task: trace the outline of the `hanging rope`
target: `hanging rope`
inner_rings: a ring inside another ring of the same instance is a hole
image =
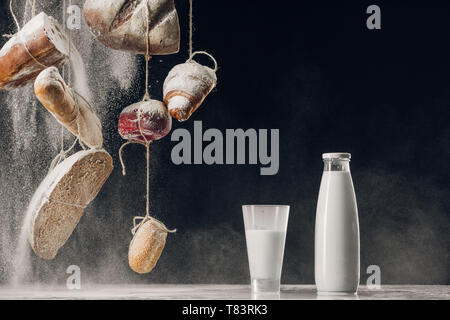
[[[207,52],[205,51],[199,51],[193,52],[193,0],[189,0],[189,6],[190,4],[189,11],[189,57],[187,61],[185,62],[191,62],[193,61],[193,57],[198,54],[202,54],[208,56],[214,63],[214,72],[218,71],[218,66],[217,62],[213,56]]]
[[[61,123],[60,126],[60,155],[64,150],[64,127]],[[63,25],[64,33],[66,30],[66,0],[63,0],[63,10],[62,14],[63,20]],[[66,72],[65,63],[62,67],[63,79],[65,76]]]
[[[130,232],[134,235],[141,226],[148,221],[152,221],[155,222],[159,229],[164,232],[171,233],[176,232],[176,229],[170,230],[160,221],[150,216],[150,145],[151,141],[148,141],[142,129],[141,124],[142,115],[140,110],[138,110],[137,119],[139,132],[144,141],[144,142],[136,140],[126,142],[119,148],[119,158],[122,168],[122,174],[126,176],[126,169],[123,157],[123,151],[124,147],[130,144],[139,144],[145,146],[146,150],[146,211],[145,216],[137,216],[133,217],[133,227]],[[151,59],[150,52],[150,15],[149,2],[146,0],[146,7],[147,30],[146,35],[146,48],[145,59],[146,63],[145,84],[145,93],[142,101],[149,101],[151,98],[149,92],[149,60]],[[138,219],[141,222],[137,223]]]
[[[149,54],[150,46],[149,41],[150,33],[149,29],[150,21],[150,16],[149,5],[148,0],[146,2],[146,16],[147,22],[146,43],[146,52],[145,56],[146,66],[146,70],[145,81],[146,79],[145,86],[145,93],[142,101],[146,101],[150,100],[149,87],[149,61],[151,57]]]
[[[21,28],[12,6],[13,0],[10,0],[9,6],[10,12],[14,20],[18,30],[16,34],[3,34],[3,37],[10,38],[11,38],[16,35],[17,35],[19,39],[22,43],[25,49],[28,54],[37,64],[41,66],[45,69],[47,66],[43,64],[39,61],[37,59],[29,50],[27,46],[25,41],[22,39],[22,35],[20,33]],[[33,6],[34,8],[34,3]]]
[[[142,112],[138,111],[137,118],[139,131],[145,142],[137,141],[129,141],[123,144],[122,145],[119,150],[119,157],[122,168],[122,173],[125,177],[126,173],[126,170],[123,158],[123,151],[124,147],[130,144],[138,144],[142,145],[146,147],[146,212],[145,216],[135,216],[133,219],[133,227],[131,230],[133,236],[139,228],[146,222],[150,220],[155,221],[157,225],[161,230],[165,232],[172,233],[176,232],[176,229],[170,230],[160,221],[150,216],[150,178],[150,154],[149,149],[151,141],[147,140],[142,130],[141,125],[141,113]],[[141,220],[140,223],[136,224],[136,220]]]
[[[64,127],[61,123],[61,148],[59,153],[55,157],[52,161],[49,170],[49,172],[53,170],[58,164],[66,158],[68,153],[73,150],[77,143],[78,142],[83,150],[87,149],[81,138],[81,127],[80,116],[79,99],[82,99],[88,107],[92,110],[93,109],[89,102],[71,86],[71,65],[72,31],[73,30],[69,29],[69,63],[67,73],[68,84],[69,92],[74,102],[76,113],[75,119],[77,128],[77,134],[75,139],[71,146],[66,150],[64,150]],[[65,20],[66,1],[64,0],[63,4],[64,10],[63,15],[64,27],[64,31],[66,31],[66,18]],[[64,77],[65,66],[63,66],[63,75]],[[69,8],[71,5],[71,0],[69,0]],[[96,146],[96,148],[100,148],[102,146]]]
[[[69,28],[69,56],[68,73],[68,82],[70,88],[71,86],[71,62],[72,40],[72,30],[73,29]],[[72,4],[72,1],[70,0],[69,1],[69,8]],[[66,22],[64,27],[66,28]]]
[[[83,150],[86,150],[86,147],[82,140],[80,136],[81,128],[80,115],[79,104],[78,100],[79,98],[83,99],[90,108],[92,108],[86,99],[75,90],[73,88],[69,88],[69,91],[75,103],[74,103],[76,111],[76,115],[75,119],[77,127],[77,133],[76,138],[70,147],[66,150],[64,150],[64,146],[52,161],[49,170],[50,173],[59,163],[65,159],[68,153],[73,150],[77,143],[78,142]]]
[[[207,56],[213,61],[214,65],[214,71],[215,73],[218,69],[218,64],[216,60],[212,55],[205,51],[197,51],[193,53],[187,61],[188,62],[192,62],[195,55],[202,54]]]
[[[173,233],[177,232],[177,229],[168,229],[162,222],[157,219],[150,216],[149,217],[145,216],[146,217],[139,216],[135,216],[133,219],[133,227],[130,232],[134,235],[140,227],[148,221],[152,221],[156,223],[157,227],[164,232],[169,233]],[[137,219],[138,220],[142,220],[140,222],[136,224]]]
[[[29,4],[31,8],[31,13],[33,18],[35,16],[36,6],[35,7],[36,1],[37,0],[29,0]]]
[[[190,5],[189,14],[189,57],[191,57],[193,53],[193,0],[189,0]]]

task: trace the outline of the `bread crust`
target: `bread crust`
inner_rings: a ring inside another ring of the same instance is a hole
[[[67,37],[63,32],[56,20],[42,12],[33,18],[16,34],[4,45],[0,51],[0,89],[9,90],[17,88],[25,85],[36,78],[39,73],[47,66],[59,66],[68,59],[68,50],[69,46]],[[36,62],[33,57],[38,61]]]
[[[78,123],[80,126],[80,139],[90,147],[101,147],[103,143],[102,130],[101,122],[86,101],[75,93],[72,89],[67,86],[56,67],[50,67],[41,72],[35,81],[34,88],[36,96],[45,108],[62,124],[71,132],[76,136],[78,135]]]
[[[174,0],[148,0],[149,16],[149,25],[147,22],[147,10],[146,8],[147,0],[87,0],[84,5],[83,12],[85,20],[94,36],[104,45],[113,49],[132,52],[138,54],[145,54],[147,47],[147,27],[149,27],[149,54],[154,55],[165,55],[179,52],[180,34],[178,15],[175,7]]]
[[[180,121],[185,121],[197,110],[207,96],[213,89],[216,86],[217,78],[214,70],[206,66],[204,66],[192,60],[182,64],[177,65],[172,68],[165,80],[163,87],[164,101],[167,106],[171,116]]]
[[[27,211],[30,223],[29,228],[29,242],[34,252],[43,259],[53,259],[59,250],[69,238],[82,216],[85,207],[95,198],[112,171],[113,165],[112,158],[106,151],[93,149],[77,152],[60,163],[46,176],[34,194]]]
[[[120,135],[123,138],[130,141],[138,141],[144,143],[147,141],[151,141],[161,139],[169,133],[172,127],[172,118],[171,118],[167,108],[162,101],[155,100],[145,100],[131,105],[122,110],[119,120],[118,129]]]
[[[165,245],[167,236],[167,232],[163,231],[158,222],[154,220],[148,220],[139,227],[134,236],[130,244],[128,256],[129,258],[129,264],[132,270],[138,273],[143,274],[151,272],[156,265],[160,257]]]

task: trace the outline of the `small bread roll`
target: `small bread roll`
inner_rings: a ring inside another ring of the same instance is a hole
[[[172,68],[165,80],[163,88],[164,101],[167,106],[171,116],[180,121],[186,121],[192,114],[201,104],[206,97],[213,89],[216,86],[217,78],[214,70],[192,60],[185,63],[177,65]]]
[[[170,131],[172,126],[172,120],[166,106],[161,101],[155,100],[150,100],[146,101],[142,101],[131,105],[122,110],[119,120],[118,131],[122,138],[131,141],[136,141],[144,143],[147,141],[151,141],[160,139],[167,135]]]
[[[52,259],[56,256],[58,251],[66,242],[82,217],[85,207],[94,199],[114,168],[111,156],[104,150],[91,149],[77,152],[60,163],[46,176],[34,194],[26,213],[26,218],[29,222],[29,241],[34,252],[43,259]]]
[[[179,49],[180,37],[180,30],[178,16],[173,0],[87,0],[84,5],[83,11],[86,22],[92,32],[102,44],[113,49],[131,52],[138,54],[145,54],[147,47],[147,33],[149,44],[149,55],[164,55],[177,53]]]
[[[90,147],[101,147],[103,143],[102,130],[101,122],[85,100],[81,98],[68,87],[59,73],[57,67],[51,67],[42,71],[36,79],[34,86],[36,96],[46,109],[51,112],[56,119],[75,135],[78,136],[78,121],[80,125],[80,138],[84,143]],[[76,103],[79,109],[79,118],[77,121],[77,112]]]
[[[129,264],[132,270],[138,273],[143,274],[151,272],[155,266],[164,248],[166,242],[167,234],[162,224],[158,221],[151,219],[141,225],[135,234],[130,244],[128,258],[129,256]]]
[[[63,32],[61,27],[55,19],[41,12],[30,20],[20,31],[7,41],[0,51],[0,89],[10,90],[22,86],[35,79],[38,74],[47,66],[58,66],[68,60],[70,43],[68,38]],[[69,54],[77,60],[81,60],[81,56],[73,45]],[[34,57],[39,63],[32,58]]]

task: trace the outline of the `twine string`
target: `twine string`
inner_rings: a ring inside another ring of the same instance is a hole
[[[9,6],[10,12],[14,20],[17,27],[18,31],[20,31],[20,25],[17,18],[15,14],[12,6],[13,0],[10,0]]]
[[[146,42],[146,49],[145,60],[146,64],[145,87],[145,93],[142,101],[146,101],[150,100],[149,87],[149,61],[151,57],[149,53],[150,49],[150,45],[149,41],[150,33],[149,26],[150,28],[150,12],[148,0],[146,2],[146,17],[147,21]]]
[[[191,57],[193,53],[193,0],[189,0],[189,6],[190,4],[189,11],[189,57]]]
[[[71,72],[72,74],[71,64],[72,54],[71,56],[72,42],[72,31],[73,30],[69,29],[69,53],[68,51],[69,63],[67,73],[68,91],[71,96],[73,100],[76,111],[76,116],[74,120],[76,121],[77,131],[76,137],[74,141],[70,147],[66,150],[64,150],[64,127],[61,123],[61,147],[60,151],[56,156],[51,163],[50,168],[50,172],[57,165],[66,158],[67,154],[71,152],[74,148],[78,142],[82,149],[86,151],[87,147],[81,138],[81,130],[82,132],[80,117],[80,99],[83,100],[90,110],[93,112],[93,109],[90,103],[76,90],[72,86],[72,81]],[[65,17],[66,13],[66,0],[64,0],[63,5],[63,10],[64,31],[66,31],[66,21]],[[72,0],[69,0],[69,8],[72,4]],[[63,66],[63,77],[65,72],[65,66]],[[100,145],[93,148],[100,148],[103,146]]]
[[[188,62],[192,62],[195,55],[202,54],[207,56],[213,61],[214,65],[214,71],[215,73],[218,69],[218,65],[216,60],[212,55],[205,51],[193,51],[193,0],[189,0],[189,57],[187,61]]]
[[[69,88],[71,85],[71,72],[72,74],[71,69],[72,57],[71,53],[72,49],[72,30],[73,29],[69,28],[69,50],[68,54],[69,58],[68,69],[68,73],[67,78],[68,76],[68,80]],[[69,1],[69,8],[72,4],[72,1],[70,0]],[[66,23],[64,23],[64,28],[66,28]],[[64,15],[65,17],[65,14],[68,12],[65,12]]]
[[[60,152],[61,154],[64,150],[64,127],[61,123],[60,125],[61,129],[60,130]],[[66,0],[63,0],[63,10],[62,14],[63,22],[63,28],[65,32],[66,30]],[[66,69],[64,64],[62,67],[63,78],[66,74]]]
[[[173,233],[177,232],[177,229],[169,229],[165,226],[166,225],[154,217],[148,216],[143,216],[145,217],[139,216],[135,216],[133,219],[133,227],[130,232],[134,235],[140,227],[148,221],[151,221],[156,222],[156,226],[162,231],[168,233]],[[142,220],[138,223],[136,223],[137,220]]]
[[[144,142],[138,140],[128,141],[122,144],[119,150],[119,158],[122,168],[122,174],[126,176],[126,169],[123,157],[123,151],[124,147],[130,144],[139,144],[145,146],[146,150],[146,212],[144,216],[133,216],[133,227],[131,230],[133,236],[141,226],[148,221],[154,221],[160,230],[164,232],[171,233],[176,232],[176,229],[170,230],[160,221],[150,216],[150,151],[149,149],[151,141],[147,139],[142,129],[141,123],[142,117],[142,111],[138,109],[137,118],[139,132],[144,141]],[[145,73],[145,93],[142,101],[149,101],[151,98],[149,92],[149,60],[151,59],[150,52],[150,16],[149,1],[147,0],[146,3],[146,9],[147,29],[146,34]],[[138,219],[141,222],[137,223]]]
[[[28,2],[31,8],[31,13],[33,18],[35,16],[36,6],[35,7],[36,1],[37,0],[28,0]]]
[[[176,229],[170,230],[160,221],[150,216],[150,154],[149,149],[151,141],[148,140],[144,134],[141,125],[142,114],[140,109],[137,114],[138,128],[141,135],[145,142],[140,141],[136,140],[126,142],[120,147],[119,152],[119,157],[122,168],[122,173],[125,177],[126,173],[125,165],[123,159],[123,151],[124,147],[130,144],[138,144],[142,145],[146,147],[146,211],[145,216],[135,216],[133,219],[133,227],[131,230],[133,236],[141,226],[146,222],[150,220],[157,222],[157,226],[164,232],[171,233],[176,232]],[[136,223],[137,220],[142,220],[138,223]]]
[[[212,55],[205,51],[196,51],[191,55],[187,61],[188,62],[192,62],[194,56],[202,54],[207,56],[213,61],[214,65],[214,71],[215,73],[218,69],[218,64],[216,60]]]
[[[18,30],[16,34],[3,34],[3,37],[10,38],[17,36],[20,41],[23,45],[26,51],[31,58],[39,65],[45,69],[48,67],[39,61],[37,59],[30,51],[22,37],[21,33],[20,35],[21,28],[12,6],[13,0],[10,0],[9,6],[10,12],[14,20]],[[34,3],[33,6],[34,8]]]
[[[91,108],[92,108],[85,98],[79,94],[75,89],[69,87],[69,91],[75,103],[74,102],[76,112],[76,116],[74,120],[76,121],[77,127],[77,134],[75,139],[71,146],[66,150],[64,150],[64,146],[62,141],[62,148],[52,161],[50,167],[49,172],[53,170],[58,164],[66,158],[67,154],[71,152],[74,148],[78,142],[83,150],[86,150],[86,147],[82,140],[80,136],[81,134],[80,108],[79,107],[78,97],[82,98],[87,104]],[[102,147],[98,146],[96,147]]]

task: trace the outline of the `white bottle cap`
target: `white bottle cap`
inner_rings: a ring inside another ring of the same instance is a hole
[[[350,160],[351,158],[351,154],[349,153],[324,153],[322,156],[323,159],[335,159]]]

